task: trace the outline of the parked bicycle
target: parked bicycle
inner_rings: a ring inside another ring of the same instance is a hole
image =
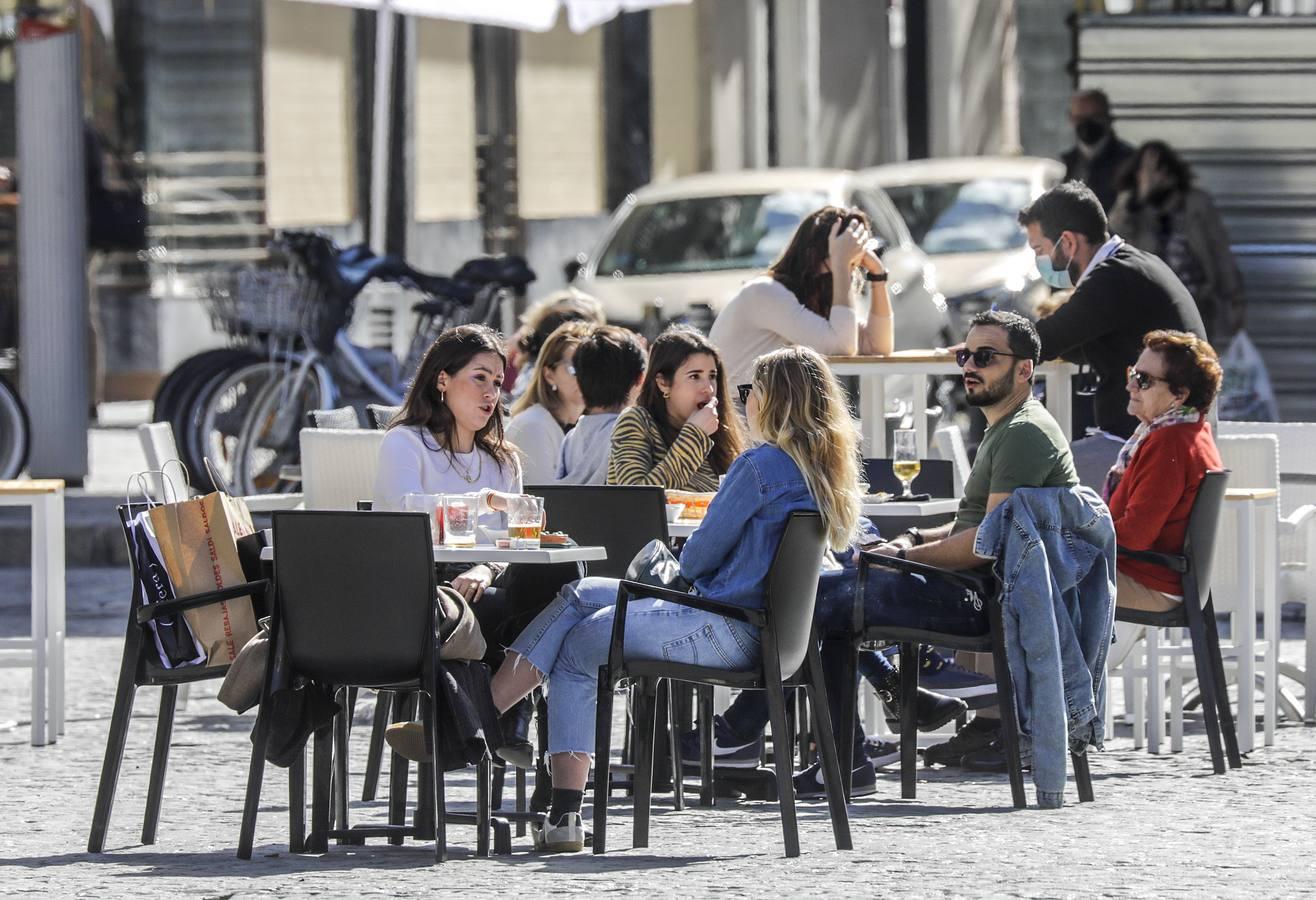
[[[26,465],[30,447],[30,424],[27,411],[15,386],[0,371],[0,479],[15,479]],[[13,352],[0,351],[0,370],[13,368]]]

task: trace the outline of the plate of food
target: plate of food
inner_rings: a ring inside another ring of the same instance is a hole
[[[709,503],[716,496],[716,492],[693,492],[673,490],[666,490],[666,499],[668,504],[684,504],[684,509],[680,517],[685,520],[702,520],[706,514]]]
[[[572,540],[567,534],[560,532],[551,532],[545,531],[540,533],[540,540],[541,548],[558,547],[562,547],[570,545]],[[504,537],[496,540],[495,545],[501,549],[510,549],[510,539]]]

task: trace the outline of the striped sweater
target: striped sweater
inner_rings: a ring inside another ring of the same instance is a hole
[[[687,423],[681,428],[674,442],[669,447],[649,411],[640,407],[630,407],[620,414],[612,434],[607,483],[622,485],[656,485],[669,489],[706,492],[718,490],[718,478],[708,458],[714,444],[712,438],[696,426]]]

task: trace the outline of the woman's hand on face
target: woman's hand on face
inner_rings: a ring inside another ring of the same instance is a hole
[[[473,567],[455,578],[451,582],[451,586],[472,605],[478,603],[486,588],[488,588],[492,580],[492,572],[488,566],[482,564]]]
[[[876,238],[870,237],[865,243],[860,256],[859,265],[867,271],[875,275],[879,275],[886,271],[884,266],[876,251],[879,243]]]
[[[866,228],[858,220],[852,220],[849,226],[843,228],[843,220],[839,219],[834,224],[828,238],[829,261],[833,273],[848,273],[859,263],[864,251],[864,247],[870,236]]]
[[[693,424],[709,436],[713,436],[718,430],[720,426],[720,420],[718,414],[716,397],[707,404],[694,412],[687,420],[687,424]]]

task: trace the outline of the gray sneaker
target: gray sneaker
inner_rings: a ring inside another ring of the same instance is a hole
[[[535,827],[533,836],[535,849],[544,852],[579,852],[585,848],[585,831],[581,814],[577,812],[564,814],[556,823],[552,823],[546,818],[541,825]]]

